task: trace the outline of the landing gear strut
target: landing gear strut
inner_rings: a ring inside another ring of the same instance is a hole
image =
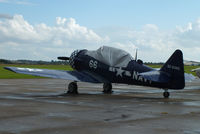
[[[166,88],[165,91],[163,93],[164,98],[169,98],[170,94]]]
[[[68,85],[68,89],[67,94],[78,94],[78,87],[76,82],[72,82]]]
[[[103,93],[110,94],[113,92],[112,89],[112,84],[110,83],[104,83],[103,86]]]

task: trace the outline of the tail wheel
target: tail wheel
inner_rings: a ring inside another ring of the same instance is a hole
[[[112,84],[110,83],[104,83],[103,86],[103,93],[105,93],[109,94],[113,92],[112,89]]]
[[[170,94],[168,91],[167,91],[163,92],[164,99],[165,98],[169,98]]]
[[[78,94],[78,87],[76,82],[72,82],[68,85],[68,89],[67,93],[70,94]]]

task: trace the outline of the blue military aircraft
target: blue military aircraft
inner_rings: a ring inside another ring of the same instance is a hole
[[[18,73],[47,77],[54,78],[71,80],[72,82],[68,85],[68,89],[67,93],[72,94],[78,94],[78,89],[77,82],[103,83],[103,93],[112,93],[112,83],[120,83],[134,85],[140,85],[145,86],[156,87],[164,90],[163,95],[166,98],[168,98],[170,94],[169,95],[168,89],[172,89],[177,90],[183,89],[185,86],[184,68],[183,61],[183,55],[181,50],[176,50],[163,66],[159,69],[154,69],[143,64],[142,60],[133,59],[131,55],[123,50],[106,46],[103,46],[98,49],[93,51],[85,50],[87,49],[81,50],[77,50],[72,53],[70,57],[58,57],[58,59],[64,60],[68,60],[70,65],[75,70],[71,71],[52,70],[46,69],[35,69],[31,68],[11,67],[5,67],[5,69]]]

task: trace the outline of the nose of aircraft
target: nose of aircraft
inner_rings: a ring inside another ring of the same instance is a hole
[[[80,51],[81,50],[76,50],[73,52],[72,53],[69,59],[69,63],[72,68],[75,68],[74,64],[74,60],[77,55]]]

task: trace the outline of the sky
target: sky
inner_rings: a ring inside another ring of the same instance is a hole
[[[138,49],[138,58],[142,59],[145,62],[165,62],[177,48],[183,51],[184,59],[187,60],[200,61],[199,54],[200,56],[200,1],[194,0],[110,0],[75,0],[71,1],[67,0],[0,0],[0,59],[9,59],[14,60],[19,59],[42,60],[56,60],[57,56],[69,56],[75,49],[83,49],[94,50],[104,45],[112,47],[116,47],[124,50],[128,52],[134,57],[136,49]]]

